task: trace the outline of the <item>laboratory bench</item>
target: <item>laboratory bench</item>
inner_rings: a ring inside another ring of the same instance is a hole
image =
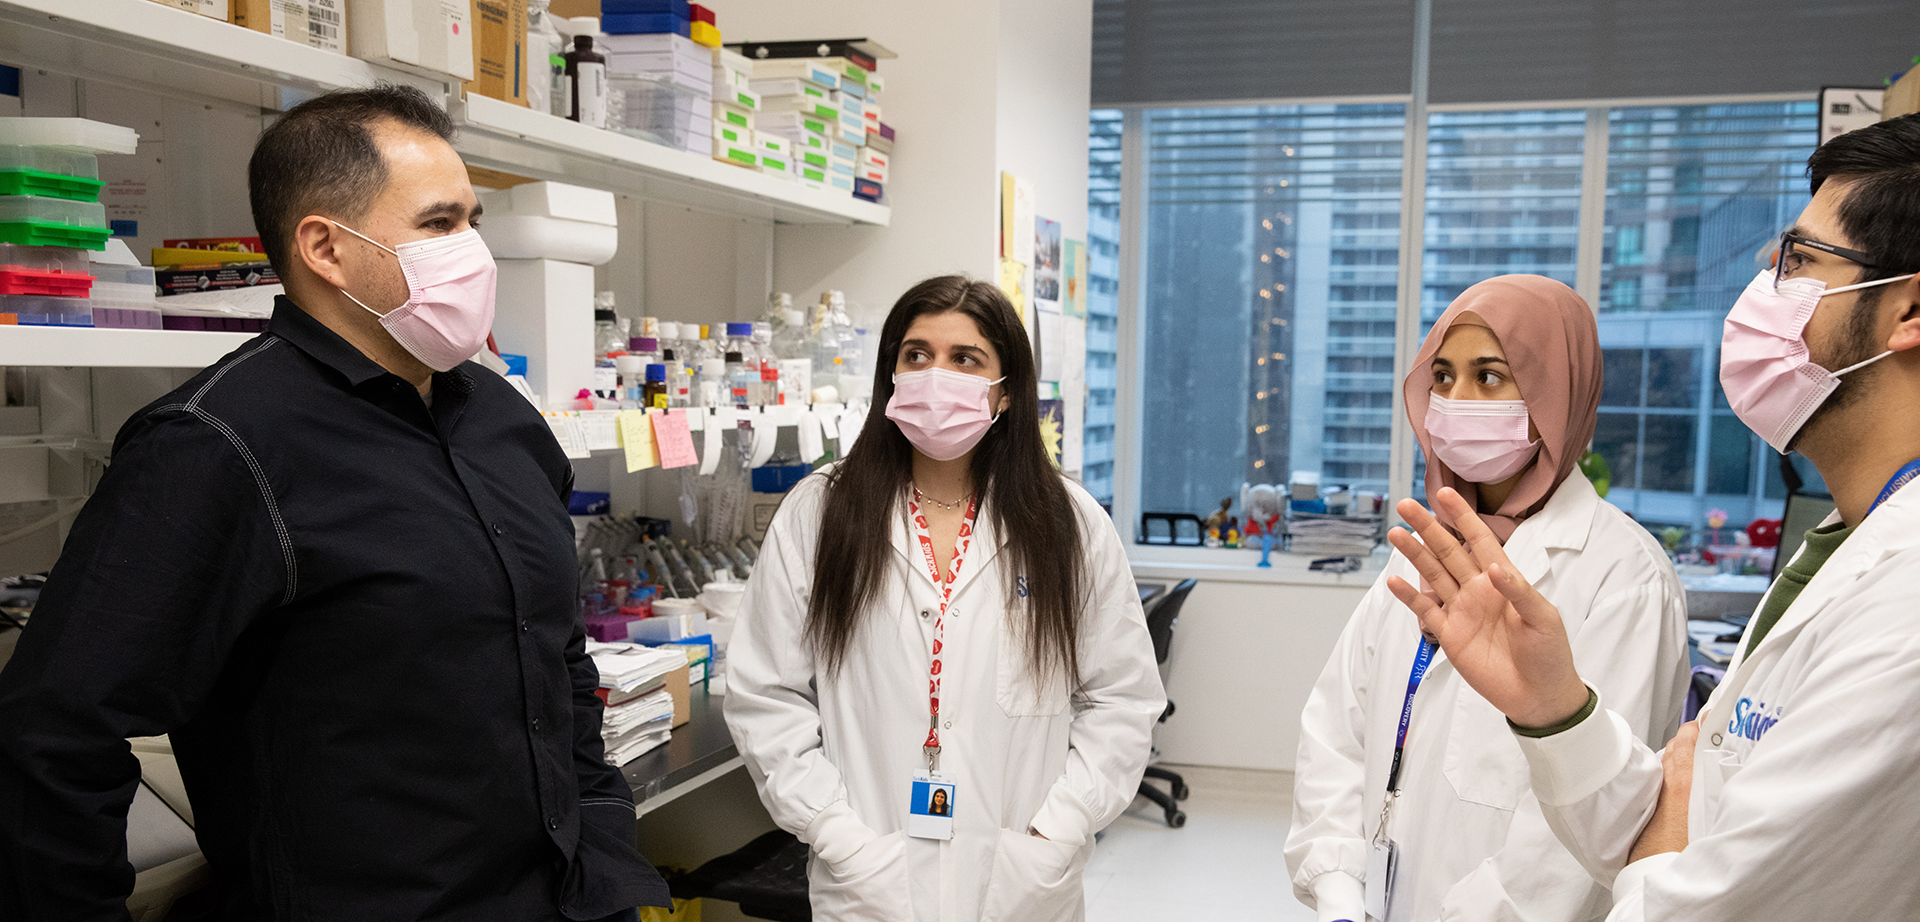
[[[689,697],[690,722],[673,730],[668,742],[628,762],[620,768],[630,785],[638,814],[644,815],[730,772],[743,764],[728,729],[722,712],[725,695],[712,694],[704,683],[691,690]]]

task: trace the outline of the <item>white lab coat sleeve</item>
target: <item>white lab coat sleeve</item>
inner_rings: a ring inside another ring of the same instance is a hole
[[[1166,706],[1166,698],[1126,551],[1109,518],[1079,486],[1068,484],[1082,525],[1091,605],[1082,613],[1078,643],[1080,686],[1073,694],[1066,771],[1051,787],[1029,825],[1048,839],[1079,846],[1115,819],[1133,800],[1152,750],[1152,730]]]
[[[728,650],[728,686],[725,704],[727,724],[771,819],[806,842],[830,865],[839,863],[877,836],[852,810],[842,776],[824,753],[813,657],[804,635],[821,489],[818,478],[797,488],[772,521],[741,602],[735,631]]]
[[[1606,696],[1601,694],[1596,711],[1572,729],[1543,738],[1516,737],[1529,765],[1532,791],[1556,837],[1596,881],[1611,887],[1653,811],[1662,787],[1661,757],[1642,740],[1627,720],[1609,708]]]
[[[1666,741],[1678,727],[1687,663],[1684,596],[1675,581],[1655,578],[1601,599],[1588,612],[1573,642],[1576,667],[1629,728],[1635,740]],[[1584,920],[1594,915],[1594,881],[1609,885],[1618,866],[1601,860],[1590,870],[1557,840],[1535,796],[1528,796],[1517,806],[1503,847],[1450,889],[1442,903],[1441,920],[1469,922],[1521,922],[1525,920]]]
[[[1343,630],[1328,661],[1310,693],[1301,717],[1301,732],[1296,764],[1292,820],[1284,852],[1297,898],[1316,909],[1319,920],[1364,919],[1364,881],[1368,855],[1365,808],[1367,716],[1370,698],[1381,691],[1371,687],[1377,644],[1385,619],[1399,603],[1385,586],[1388,575],[1406,575],[1399,567],[1403,559],[1397,554],[1364,597]]]
[[[1720,796],[1707,812],[1707,829],[1693,831],[1686,850],[1636,861],[1617,876],[1612,922],[1749,922],[1756,919],[1912,920],[1920,917],[1920,887],[1913,886],[1913,829],[1920,825],[1920,731],[1910,716],[1920,696],[1920,638],[1912,629],[1911,568],[1880,564],[1884,571],[1906,570],[1875,575],[1882,582],[1872,598],[1856,597],[1819,617],[1858,620],[1821,639],[1802,633],[1793,644],[1819,643],[1821,648],[1807,657],[1804,675],[1784,700],[1765,702],[1786,708],[1776,723],[1765,727],[1743,765],[1721,755],[1711,743],[1713,733],[1730,734],[1740,710],[1736,701],[1727,721],[1705,728],[1696,761],[1693,797],[1703,796],[1703,785],[1719,785]]]

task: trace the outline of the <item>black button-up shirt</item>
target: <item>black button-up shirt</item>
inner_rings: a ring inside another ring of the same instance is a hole
[[[576,606],[576,561],[567,506],[572,470],[538,413],[498,376],[470,364],[433,377],[431,402],[283,297],[266,332],[133,417],[117,435],[109,469],[75,523],[11,663],[0,676],[0,919],[122,919],[134,875],[125,853],[125,817],[140,769],[124,738],[170,733],[195,814],[197,836],[222,889],[223,918],[255,920],[590,920],[667,897],[659,876],[634,849],[634,812],[627,782],[603,761],[597,680]]]

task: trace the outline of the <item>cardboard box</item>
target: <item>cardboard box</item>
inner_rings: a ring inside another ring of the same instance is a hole
[[[353,24],[347,43],[354,57],[433,78],[453,77],[465,82],[476,77],[472,19],[467,0],[349,0],[348,7]]]
[[[229,21],[230,15],[228,0],[156,0],[163,5],[175,8],[224,21]]]
[[[530,69],[527,47],[528,6],[519,0],[469,0],[469,16],[473,26],[473,48],[475,77],[464,84],[466,91],[527,107],[527,85]]]
[[[835,71],[814,61],[802,59],[773,59],[754,61],[752,75],[755,80],[787,78],[805,79],[828,89],[839,89],[839,79]]]

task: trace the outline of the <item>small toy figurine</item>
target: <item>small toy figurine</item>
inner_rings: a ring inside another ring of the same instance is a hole
[[[1240,535],[1236,528],[1228,526],[1225,537],[1225,546],[1229,548],[1236,548],[1240,547]]]
[[[1270,558],[1274,537],[1270,530],[1261,533],[1261,558],[1257,566],[1271,568]]]

